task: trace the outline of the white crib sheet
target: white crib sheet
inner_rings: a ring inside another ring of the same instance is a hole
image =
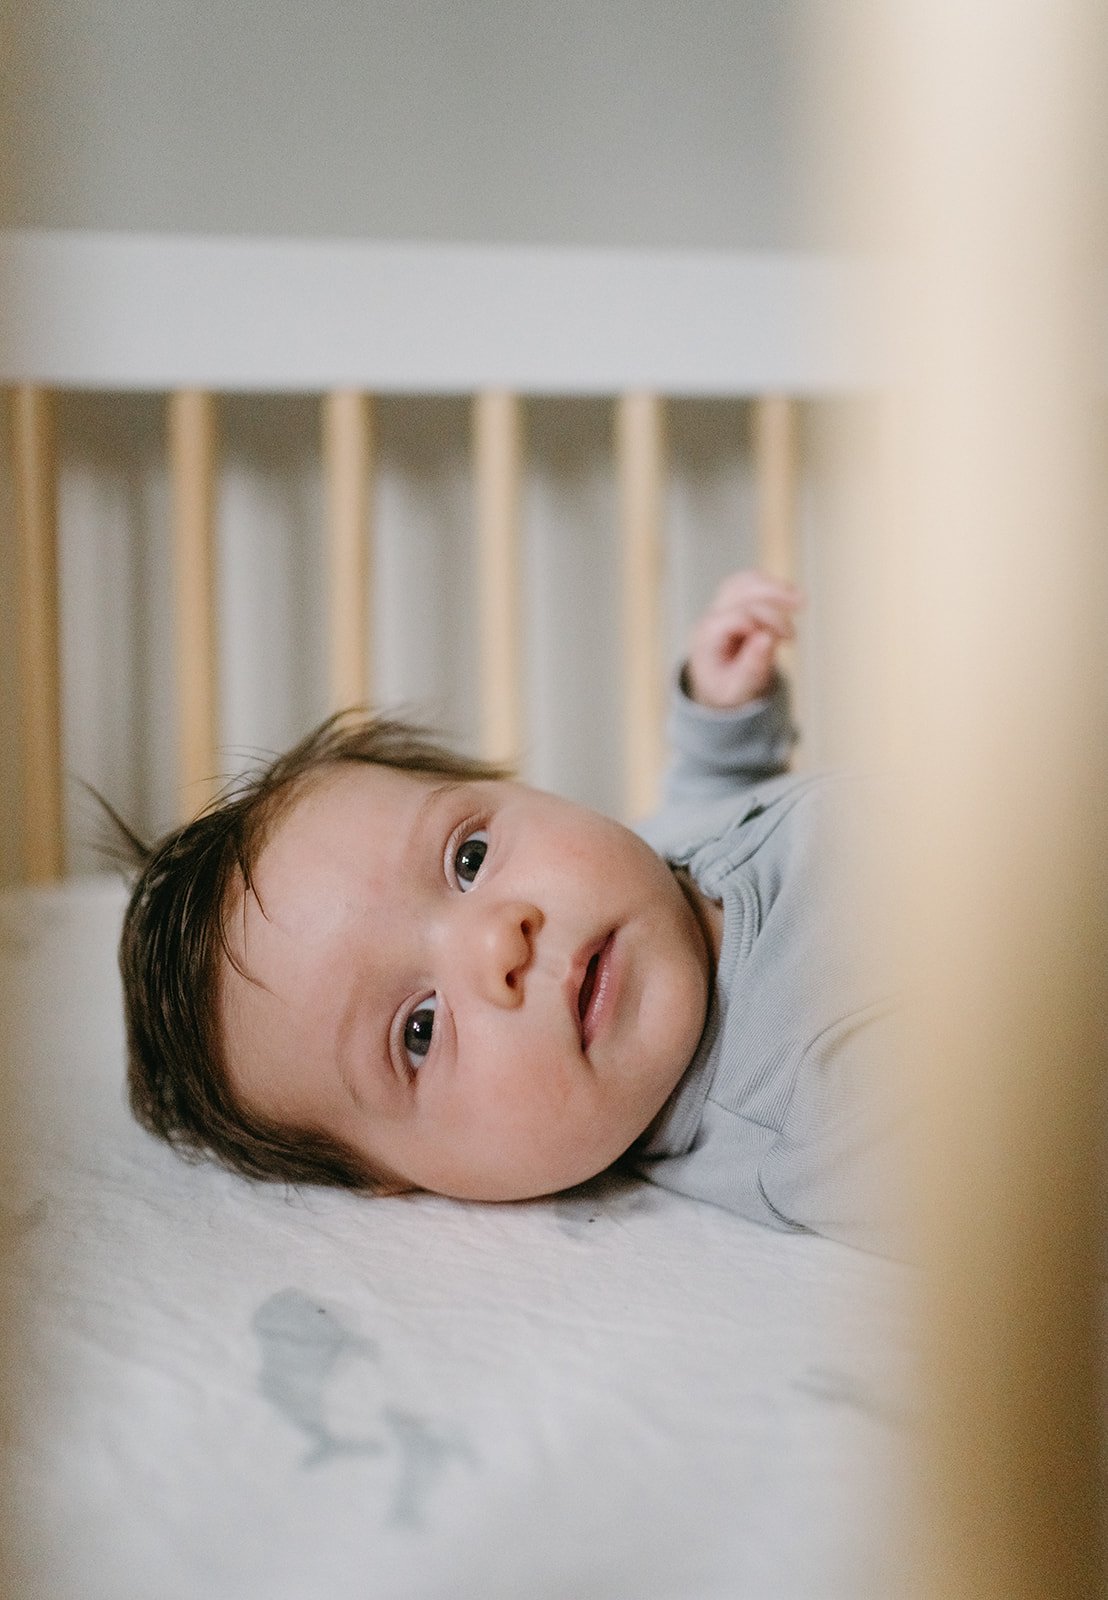
[[[0,1220],[8,1342],[2,1418],[7,1464],[5,1523],[16,1593],[58,1600],[302,1600],[376,1597],[726,1599],[894,1593],[886,1528],[905,1479],[910,1354],[901,1271],[822,1240],[784,1237],[636,1182],[600,1180],[564,1197],[500,1207],[251,1186],[209,1167],[187,1167],[130,1123],[122,1097],[122,1039],[113,951],[124,892],[106,879],[0,898],[0,981],[8,1094]]]

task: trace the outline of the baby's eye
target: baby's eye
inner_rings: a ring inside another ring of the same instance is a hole
[[[477,830],[466,837],[455,852],[453,865],[456,880],[459,888],[464,891],[472,887],[486,854],[488,845],[488,833],[484,830]]]
[[[406,1021],[403,1036],[403,1045],[411,1066],[417,1068],[421,1060],[427,1055],[432,1042],[434,1022],[434,1015],[437,1005],[437,998],[432,996],[422,1002],[411,1012]]]

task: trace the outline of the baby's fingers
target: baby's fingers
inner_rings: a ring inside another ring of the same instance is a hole
[[[784,608],[794,610],[803,604],[804,596],[799,588],[787,580],[776,578],[758,570],[744,570],[731,574],[720,583],[714,596],[710,608],[731,606],[749,601],[767,601]]]
[[[792,617],[803,602],[802,593],[792,585],[756,572],[742,572],[733,575],[722,583],[704,615],[704,620],[715,627],[722,619],[737,630],[758,626],[769,629],[783,639],[795,637]]]
[[[792,608],[784,606],[771,599],[752,598],[748,596],[730,603],[713,605],[705,615],[705,626],[714,637],[722,637],[728,634],[740,637],[758,628],[765,629],[782,640],[795,638],[795,629],[792,617]]]
[[[695,652],[689,657],[688,672],[693,698],[704,704],[721,708],[738,707],[765,694],[773,680],[775,655],[779,641],[774,633],[758,628],[728,639],[727,647]]]

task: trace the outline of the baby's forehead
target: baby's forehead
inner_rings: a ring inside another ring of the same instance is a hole
[[[296,827],[307,830],[349,807],[394,811],[406,802],[417,804],[426,793],[445,785],[460,782],[440,775],[352,759],[330,762],[301,775],[291,787],[279,810],[270,833],[293,832]]]
[[[498,779],[476,779],[352,760],[333,763],[303,776],[263,826],[250,865],[253,879],[271,876],[276,864],[361,862],[380,854],[393,861],[432,831],[440,815],[439,802],[446,806],[453,797],[470,793],[488,798],[519,786]]]
[[[337,918],[347,914],[353,895],[383,903],[399,891],[394,859],[404,849],[423,798],[434,790],[434,780],[358,762],[341,762],[301,776],[259,826],[239,868],[232,873],[223,902],[223,948],[232,969],[251,977],[260,951],[269,951],[290,940],[311,948],[327,936]]]

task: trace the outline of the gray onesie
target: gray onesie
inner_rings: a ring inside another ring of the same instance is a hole
[[[902,1255],[896,1144],[904,1122],[896,1091],[898,1050],[889,939],[873,922],[878,900],[861,894],[866,808],[874,803],[865,783],[841,775],[781,776],[795,739],[783,682],[769,696],[735,713],[695,705],[678,687],[669,723],[673,759],[663,809],[639,831],[671,863],[685,867],[704,894],[723,904],[723,943],[704,1032],[696,1054],[661,1114],[629,1154],[633,1169],[661,1186],[715,1203],[781,1230],[812,1231],[885,1254]]]

